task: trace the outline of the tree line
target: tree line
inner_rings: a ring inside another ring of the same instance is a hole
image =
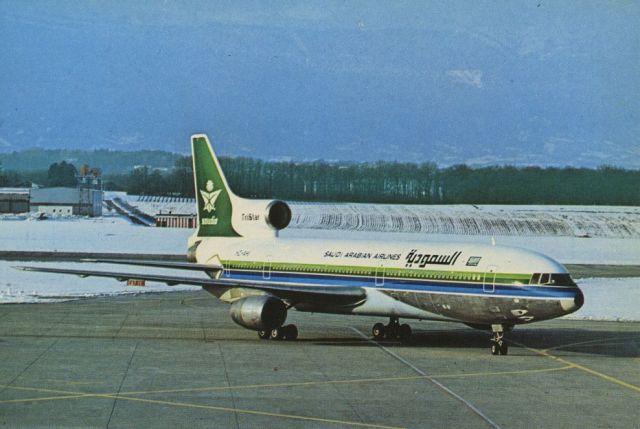
[[[378,162],[374,163],[276,162],[241,157],[223,158],[219,161],[235,194],[250,198],[276,198],[288,200],[314,201],[427,204],[523,204],[640,205],[640,170],[628,170],[614,167],[588,168],[525,167],[499,166],[474,168],[464,165],[440,168],[434,163],[416,163]],[[180,156],[171,168],[162,170],[146,167],[135,168],[128,173],[104,176],[105,189],[126,191],[131,194],[194,197],[191,157]],[[1,184],[6,174],[0,176],[0,186],[17,186],[9,183]],[[13,172],[13,179],[21,174]]]

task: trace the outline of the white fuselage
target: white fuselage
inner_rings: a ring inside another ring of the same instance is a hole
[[[577,310],[582,304],[582,295],[562,265],[541,254],[520,248],[474,244],[424,242],[389,242],[357,240],[288,239],[276,238],[205,238],[191,237],[190,244],[200,241],[194,254],[198,263],[225,266],[222,277],[232,279],[283,282],[299,285],[358,286],[366,289],[367,299],[359,305],[347,308],[336,308],[315,305],[311,302],[297,303],[294,307],[303,311],[394,316],[406,318],[452,320],[476,324],[518,324],[557,317]],[[235,293],[226,295],[230,301],[244,295]]]

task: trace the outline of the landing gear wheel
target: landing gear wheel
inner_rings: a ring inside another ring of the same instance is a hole
[[[390,321],[389,322],[385,327],[385,337],[388,339],[397,339],[399,336],[399,326],[400,328],[399,319],[396,317],[390,317]]]
[[[385,338],[391,340],[397,339],[398,337],[398,331],[395,327],[391,327],[390,330],[388,325],[385,330]]]
[[[263,331],[258,331],[258,335],[260,339],[264,340],[268,340],[270,338],[271,332],[272,331],[267,331],[261,330]]]
[[[492,355],[507,355],[508,351],[508,346],[504,338],[504,327],[500,325],[492,325],[493,334],[491,340],[491,351]]]
[[[399,326],[398,331],[398,336],[401,341],[405,342],[409,340],[411,340],[410,339],[412,335],[412,330],[409,324],[403,324]]]
[[[281,326],[280,328],[276,328],[270,331],[270,339],[275,340],[280,340],[284,339],[284,330]]]
[[[383,339],[385,335],[385,330],[386,332],[385,326],[381,323],[377,323],[373,326],[372,333],[374,339]]]
[[[285,326],[281,328],[280,329],[284,331],[284,339],[287,340],[292,341],[297,339],[298,335],[298,330],[296,326],[296,325],[291,324]]]

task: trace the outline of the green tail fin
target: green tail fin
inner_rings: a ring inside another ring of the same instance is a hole
[[[197,236],[202,237],[235,237],[240,236],[234,229],[232,223],[233,198],[235,197],[229,188],[218,161],[206,135],[201,134],[191,136],[195,190],[196,195],[198,228]]]

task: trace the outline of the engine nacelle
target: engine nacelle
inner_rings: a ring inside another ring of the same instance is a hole
[[[249,237],[272,236],[278,231],[287,227],[292,219],[292,213],[290,207],[286,202],[279,200],[253,200],[236,197],[233,200],[232,224],[235,230],[242,236]]]
[[[230,311],[230,315],[233,321],[246,328],[258,331],[268,331],[283,325],[287,316],[287,309],[283,301],[272,296],[259,295],[257,296],[251,296],[237,300],[231,306]]]

